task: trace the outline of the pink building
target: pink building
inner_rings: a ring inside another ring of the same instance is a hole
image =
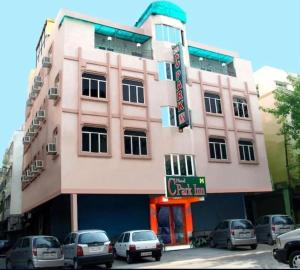
[[[186,14],[182,9],[169,2],[154,2],[148,7],[134,26],[126,26],[62,9],[54,21],[47,20],[37,48],[37,63],[31,82],[26,111],[23,190],[23,210],[27,218],[25,228],[29,232],[54,234],[61,238],[72,229],[103,228],[113,237],[128,229],[153,228],[167,244],[186,243],[193,230],[210,229],[222,218],[245,217],[245,194],[272,191],[266,155],[265,147],[251,62],[240,58],[236,53],[186,40]],[[206,176],[206,197],[165,198],[165,179],[166,175],[185,176]],[[182,81],[186,90],[185,100],[186,120],[191,124],[181,130],[178,129],[173,46],[179,43],[182,50],[182,57],[185,67],[181,70],[187,79]]]

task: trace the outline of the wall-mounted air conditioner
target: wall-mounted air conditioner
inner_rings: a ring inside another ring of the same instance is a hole
[[[39,120],[44,120],[46,116],[45,110],[40,110],[36,112],[36,118]]]
[[[34,84],[33,84],[35,88],[42,87],[43,83],[41,76],[35,76],[34,79]]]
[[[53,100],[57,99],[59,95],[58,90],[58,88],[54,87],[53,88],[49,88],[48,93],[48,97],[49,99],[53,99]]]
[[[48,155],[55,155],[57,154],[56,145],[55,143],[50,143],[46,145],[46,150]]]
[[[31,140],[31,137],[29,136],[24,136],[23,139],[23,144],[29,144]]]
[[[42,60],[42,66],[45,68],[50,68],[52,65],[52,59],[49,57],[43,57]]]

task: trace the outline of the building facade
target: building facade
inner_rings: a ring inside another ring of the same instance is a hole
[[[273,115],[262,111],[261,113],[269,166],[272,181],[274,189],[274,193],[269,194],[271,203],[265,206],[269,208],[269,212],[274,212],[279,210],[293,217],[298,224],[300,223],[300,165],[298,160],[296,159],[295,150],[293,150],[293,142],[282,135],[279,135],[281,126]],[[297,76],[294,74],[273,67],[265,66],[255,72],[254,76],[259,94],[259,105],[265,108],[274,108],[275,104],[274,92],[277,88],[284,87],[293,92],[293,88],[288,80],[288,75]]]
[[[21,179],[22,173],[23,149],[23,144],[22,140],[24,136],[24,130],[18,130],[13,133],[12,139],[5,153],[3,158],[3,162],[0,173],[0,221],[1,231],[2,237],[9,238],[13,238],[21,232],[22,226],[22,216],[21,218],[22,209],[21,205],[22,201]]]
[[[27,102],[23,175],[23,211],[26,217],[26,227],[29,232],[51,233],[61,238],[70,230],[93,228],[103,228],[113,238],[121,232],[129,229],[150,228],[157,232],[166,244],[186,243],[193,230],[212,229],[221,218],[245,217],[244,194],[254,192],[272,191],[265,150],[265,146],[252,70],[250,61],[242,59],[235,53],[186,40],[186,14],[182,9],[170,2],[153,2],[145,11],[133,27],[110,22],[69,11],[61,10],[54,21],[47,20],[37,48],[38,59]],[[207,196],[172,198],[165,198],[166,176],[205,176]],[[175,72],[179,58],[174,59],[174,49],[179,49],[180,60],[183,65],[180,74]],[[40,163],[39,169],[34,172],[30,171],[31,165]],[[182,88],[186,91],[183,96],[177,90]],[[188,122],[188,126],[181,129],[177,127]],[[46,35],[45,29],[53,29]]]

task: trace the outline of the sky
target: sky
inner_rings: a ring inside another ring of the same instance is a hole
[[[181,7],[187,14],[187,39],[216,47],[238,52],[241,58],[252,60],[253,69],[256,70],[265,65],[273,66],[291,72],[300,74],[300,48],[299,21],[300,0],[178,0],[169,0]],[[13,132],[21,127],[24,120],[29,70],[35,66],[35,48],[46,18],[55,18],[60,8],[64,8],[126,25],[133,25],[152,0],[111,0],[107,1],[101,0],[53,0],[49,1],[27,0],[11,0],[2,2],[0,13],[0,28],[2,37],[0,44],[0,57],[1,61],[0,72],[1,83],[0,90],[0,162],[11,139]]]

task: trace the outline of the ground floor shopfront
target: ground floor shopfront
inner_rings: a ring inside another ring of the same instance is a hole
[[[111,240],[115,240],[121,233],[127,230],[151,229],[157,233],[159,238],[167,245],[175,245],[188,243],[193,231],[208,230],[212,230],[220,220],[228,218],[245,218],[246,214],[245,212],[244,195],[240,193],[225,194],[207,194],[203,202],[196,198],[167,199],[162,195],[112,195],[90,194],[67,194],[61,195],[36,208],[25,214],[24,234],[46,234],[55,235],[62,241],[68,232],[72,230],[95,229],[101,229],[106,231]]]

